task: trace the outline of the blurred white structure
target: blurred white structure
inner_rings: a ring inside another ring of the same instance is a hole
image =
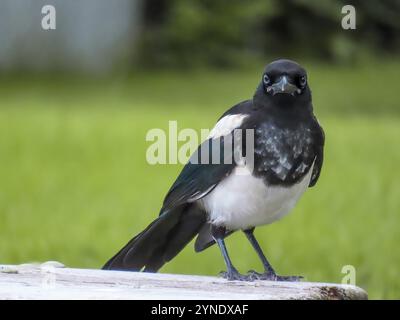
[[[352,285],[309,282],[282,282],[262,281],[248,282],[228,281],[219,277],[138,272],[112,271],[64,268],[63,264],[54,261],[50,261],[42,264],[0,265],[0,300],[21,299],[59,300],[72,299],[85,300],[89,299],[94,300],[163,300],[167,299],[188,300],[271,300],[359,300],[369,299],[367,293],[362,289]]]
[[[0,0],[0,71],[22,70],[40,71],[75,70],[89,72],[107,72],[124,65],[132,57],[140,15],[140,0],[135,0]],[[41,22],[44,15],[41,11],[44,5],[53,5],[56,10],[56,30],[43,30]]]

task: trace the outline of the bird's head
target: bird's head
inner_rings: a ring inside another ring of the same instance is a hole
[[[277,105],[281,107],[289,107],[295,105],[310,104],[311,100],[311,93],[308,84],[306,71],[297,63],[293,61],[285,59],[280,59],[268,64],[263,72],[261,81],[256,91],[254,98],[256,102],[262,105]]]

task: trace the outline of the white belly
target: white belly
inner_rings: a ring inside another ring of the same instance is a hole
[[[281,218],[288,213],[295,205],[308,186],[310,181],[313,167],[311,167],[309,171],[300,182],[290,187],[272,186],[266,186],[261,178],[256,178],[245,168],[236,168],[232,174],[219,183],[215,189],[199,201],[203,206],[208,214],[210,222],[216,225],[222,225],[231,230],[243,229],[271,223]]]

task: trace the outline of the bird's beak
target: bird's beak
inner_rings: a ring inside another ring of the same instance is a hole
[[[298,88],[295,84],[291,83],[286,75],[281,76],[283,77],[278,78],[278,80],[270,86],[267,89],[268,92],[272,93],[272,95],[281,94],[288,94],[293,95],[296,93],[301,93],[300,88]]]

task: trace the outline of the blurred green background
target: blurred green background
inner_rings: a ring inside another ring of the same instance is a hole
[[[0,264],[14,264],[35,261],[58,260],[71,267],[99,268],[134,235],[148,225],[157,215],[165,194],[183,165],[149,165],[146,161],[146,133],[153,128],[168,129],[168,120],[178,120],[178,128],[211,128],[219,116],[229,107],[252,96],[265,64],[279,57],[296,58],[308,71],[315,112],[326,132],[325,164],[318,185],[308,191],[291,214],[280,222],[257,229],[256,234],[270,261],[280,274],[299,274],[311,281],[342,282],[342,266],[351,265],[356,268],[356,284],[367,290],[371,298],[400,299],[400,252],[397,247],[400,242],[400,174],[398,167],[400,160],[399,57],[400,13],[397,1],[353,1],[357,14],[357,30],[343,30],[340,26],[342,1],[254,1],[249,4],[243,1],[119,1],[112,4],[114,9],[128,3],[135,8],[126,18],[140,16],[120,39],[132,37],[133,46],[122,47],[123,55],[113,56],[113,50],[90,56],[99,63],[87,64],[78,49],[78,60],[66,50],[75,45],[71,39],[56,60],[42,59],[47,50],[29,51],[47,41],[67,37],[74,39],[76,33],[62,33],[70,7],[62,7],[62,2],[54,1],[59,17],[55,31],[34,31],[22,28],[26,36],[39,37],[23,49],[15,45],[21,39],[4,32],[0,44]],[[225,268],[217,248],[213,247],[197,255],[190,244],[178,257],[164,267],[161,272],[214,275]],[[262,266],[242,234],[238,233],[226,240],[235,264],[242,272]],[[84,1],[93,8],[99,2],[109,12],[106,1]],[[9,2],[8,13],[14,12],[16,2]],[[101,10],[93,12],[93,27]],[[27,14],[35,8],[20,6]],[[18,50],[18,61],[10,48]],[[119,28],[110,22],[106,28]],[[101,48],[89,42],[89,48]],[[108,37],[101,37],[97,41],[106,41]]]

